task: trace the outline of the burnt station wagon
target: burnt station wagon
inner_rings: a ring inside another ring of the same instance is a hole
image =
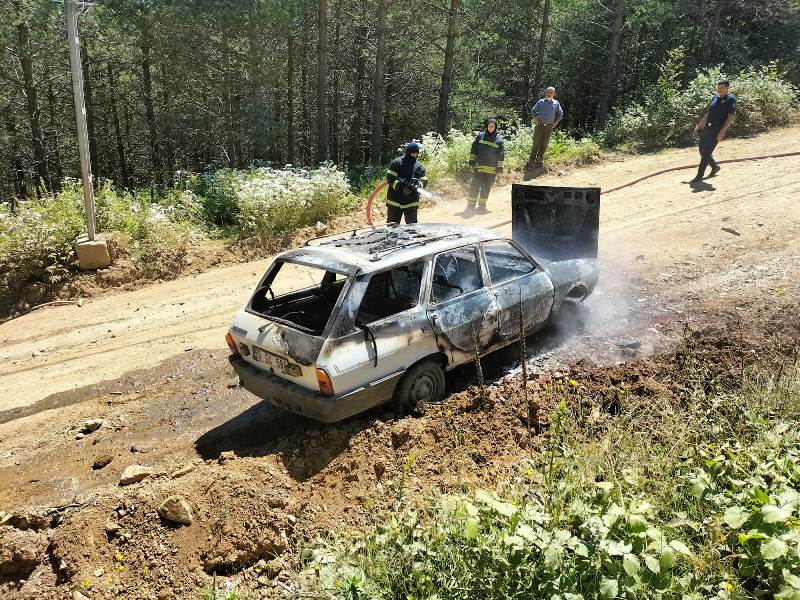
[[[232,353],[229,360],[247,390],[283,409],[325,422],[334,422],[393,399],[406,411],[421,403],[443,399],[446,371],[505,346],[543,327],[566,301],[580,302],[592,292],[598,279],[597,238],[599,219],[599,188],[561,188],[515,185],[512,192],[512,240],[488,229],[442,224],[389,225],[313,239],[303,246],[277,255],[244,307],[237,313],[226,337]]]

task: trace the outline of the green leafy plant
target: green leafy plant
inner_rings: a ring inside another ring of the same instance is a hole
[[[797,416],[800,405],[800,375],[795,367],[776,380],[744,379],[740,390],[708,389],[696,364],[687,358],[684,379],[691,385],[673,401],[626,398],[627,409],[608,423],[600,438],[583,430],[578,413],[585,408],[579,385],[571,380],[553,383],[549,390],[556,400],[543,452],[530,460],[523,476],[508,484],[502,493],[480,489],[470,494],[440,496],[415,509],[400,506],[384,514],[373,531],[354,540],[334,538],[316,547],[313,560],[319,567],[318,585],[336,598],[554,598],[574,600],[593,598],[774,598],[783,600],[800,598],[800,430]]]
[[[648,149],[693,143],[692,129],[701,119],[720,79],[730,79],[732,92],[737,96],[737,115],[729,135],[747,135],[800,120],[800,110],[797,106],[798,90],[783,75],[774,63],[761,67],[750,67],[737,73],[726,73],[720,65],[701,71],[683,88],[682,83],[684,50],[680,47],[671,51],[662,65],[657,83],[652,93],[643,102],[635,102],[616,112],[601,136],[606,145],[627,145],[635,149],[641,148]]]

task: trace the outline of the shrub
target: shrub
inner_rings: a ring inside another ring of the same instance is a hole
[[[85,229],[82,194],[79,187],[71,185],[55,197],[18,203],[16,213],[0,209],[0,293],[5,296],[15,295],[27,284],[35,282],[46,284],[56,284],[64,282],[72,269],[76,267],[76,258],[73,247],[75,240]]]
[[[470,171],[468,164],[473,135],[452,130],[445,139],[432,131],[423,136],[420,159],[425,165],[432,181],[445,176],[456,177],[464,177],[469,175]],[[556,130],[552,136],[545,159],[552,165],[584,165],[598,162],[602,155],[601,147],[590,136],[576,141],[563,130]],[[521,171],[528,160],[532,144],[532,128],[511,124],[506,130],[502,131],[505,142],[505,157],[504,166],[506,171]]]
[[[318,585],[336,597],[353,599],[434,598],[441,600],[483,598],[558,598],[562,600],[629,598],[799,599],[800,591],[800,430],[796,414],[800,403],[800,375],[795,368],[773,380],[747,382],[740,390],[708,389],[706,377],[689,369],[685,381],[698,383],[681,398],[628,398],[626,410],[609,423],[598,440],[597,419],[577,385],[558,384],[553,394],[570,394],[570,406],[562,399],[549,421],[548,443],[542,454],[524,462],[520,476],[501,495],[483,490],[467,495],[443,496],[414,510],[400,497],[396,511],[383,516],[373,531],[352,541],[341,539],[319,544],[310,558],[319,570]]]
[[[259,168],[251,171],[236,184],[234,191],[238,208],[237,221],[244,235],[267,235],[278,232],[282,232],[323,221],[352,205],[354,201],[346,176],[331,165],[325,165],[316,170]]]
[[[246,172],[226,168],[207,172],[197,175],[189,176],[185,187],[201,199],[202,211],[204,218],[208,223],[219,226],[230,226],[236,222],[238,211],[236,188],[246,176]]]
[[[9,298],[18,296],[25,286],[32,283],[49,285],[65,283],[77,269],[74,245],[76,238],[86,231],[82,184],[73,180],[67,180],[58,195],[19,203],[15,212],[0,209],[0,291]],[[99,183],[95,196],[97,227],[99,231],[114,233],[113,245],[147,264],[147,269],[174,273],[176,266],[183,264],[190,245],[204,234],[196,222],[202,211],[197,197],[190,191],[174,190],[158,203],[151,203],[149,193],[118,195],[109,181]]]
[[[425,165],[429,180],[432,184],[438,179],[445,176],[458,177],[466,175],[469,171],[469,157],[473,136],[454,129],[452,129],[444,139],[436,132],[430,132],[422,136],[421,145],[420,160]]]
[[[719,66],[700,71],[685,88],[681,88],[683,52],[680,48],[671,52],[662,69],[653,93],[642,103],[635,102],[616,112],[601,136],[606,145],[629,145],[635,148],[654,148],[693,143],[692,130],[704,114],[719,79],[731,79],[731,92],[737,96],[737,117],[729,132],[732,136],[756,133],[777,125],[785,125],[800,119],[800,110],[797,106],[798,90],[784,79],[774,63],[761,68],[751,67],[736,74],[728,74]]]

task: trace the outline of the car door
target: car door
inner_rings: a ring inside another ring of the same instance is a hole
[[[447,355],[451,367],[465,362],[490,351],[498,346],[497,311],[493,296],[485,285],[478,247],[466,246],[438,254],[433,259],[428,316],[434,331],[439,349]]]
[[[359,278],[353,287],[345,312],[352,311],[351,315],[344,314],[338,325],[347,333],[340,336],[338,331],[332,334],[337,338],[325,346],[319,363],[329,367],[335,390],[343,392],[394,374],[407,368],[421,357],[435,352],[434,336],[427,317],[426,308],[420,301],[426,270],[426,260],[419,260]]]
[[[548,319],[553,305],[554,289],[550,278],[540,267],[508,240],[496,240],[483,243],[482,249],[490,282],[490,288],[498,313],[498,329],[500,338],[506,343],[520,338],[521,325],[524,325],[524,335],[528,335],[541,327]],[[522,324],[520,321],[520,309],[522,309]]]

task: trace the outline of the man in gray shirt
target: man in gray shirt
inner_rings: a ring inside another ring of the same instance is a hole
[[[547,149],[552,132],[556,128],[563,117],[563,111],[560,104],[554,97],[556,91],[554,87],[548,87],[545,92],[545,97],[538,100],[531,110],[531,116],[534,127],[532,149],[525,171],[529,172],[543,166],[543,158]]]

